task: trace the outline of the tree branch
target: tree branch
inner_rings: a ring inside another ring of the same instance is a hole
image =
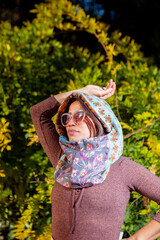
[[[144,129],[145,129],[155,123],[155,122],[160,120],[160,118],[158,118],[154,120],[149,124],[144,127],[143,127],[132,133],[128,134],[123,138],[126,139],[132,136],[133,135],[138,133]]]
[[[143,196],[141,195],[133,201],[129,206],[130,207],[139,199]]]

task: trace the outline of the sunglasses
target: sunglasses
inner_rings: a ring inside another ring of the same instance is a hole
[[[77,125],[81,123],[81,121],[82,123],[85,117],[86,116],[84,111],[82,110],[78,110],[80,111],[76,111],[73,115],[69,113],[63,113],[61,117],[61,123],[65,128],[66,126],[72,118],[73,122]]]

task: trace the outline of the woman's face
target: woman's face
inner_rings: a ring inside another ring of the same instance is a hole
[[[72,117],[66,126],[66,129],[69,140],[70,141],[76,141],[87,138],[92,137],[88,128],[87,124],[83,121],[79,124],[74,123]],[[76,111],[80,110],[84,110],[80,102],[79,101],[75,101],[70,105],[68,113],[70,113],[72,116]]]

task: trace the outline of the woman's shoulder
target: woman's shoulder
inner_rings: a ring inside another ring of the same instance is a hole
[[[122,174],[126,174],[127,172],[130,173],[135,174],[136,168],[137,169],[141,168],[140,169],[142,168],[140,167],[144,168],[144,167],[135,161],[130,157],[121,156],[115,163],[112,164],[114,165],[112,165],[115,170],[116,168],[118,172],[119,170]],[[135,171],[133,171],[134,169]]]
[[[135,162],[133,161],[131,157],[129,157],[121,156],[118,160],[111,165],[112,167],[111,166],[112,171],[116,172],[117,174],[124,175],[125,172],[130,171],[130,169],[133,169],[133,166]]]
[[[120,166],[120,165],[123,166],[125,164],[132,164],[133,161],[131,157],[128,157],[122,156],[113,164]]]

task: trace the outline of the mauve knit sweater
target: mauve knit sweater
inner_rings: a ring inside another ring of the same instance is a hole
[[[51,197],[52,201],[52,235],[54,240],[118,240],[125,214],[127,204],[129,200],[131,191],[135,191],[153,200],[159,204],[160,202],[160,179],[149,171],[144,167],[131,160],[130,158],[121,157],[112,165],[106,180],[102,184],[82,189],[70,189],[63,186],[56,182],[54,184]],[[60,105],[58,101],[53,96],[31,107],[31,114],[34,125],[42,146],[53,166],[55,168],[58,162],[61,152],[59,144],[59,137],[55,129],[55,127],[51,119],[57,112]],[[160,211],[155,215],[154,219],[160,222]]]

